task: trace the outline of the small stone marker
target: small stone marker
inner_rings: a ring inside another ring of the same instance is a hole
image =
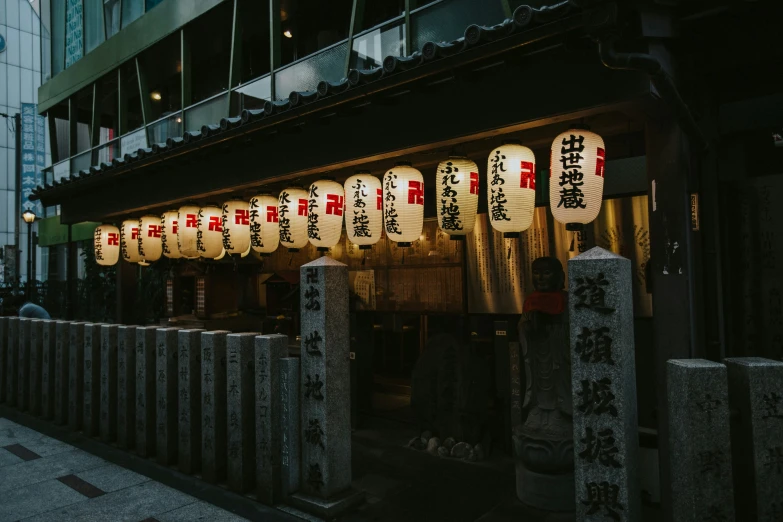
[[[638,434],[631,270],[630,260],[596,247],[568,261],[571,358],[572,368],[576,520],[605,520],[640,521],[640,495],[638,471]]]
[[[6,392],[6,374],[7,356],[8,334],[8,318],[6,317],[0,316],[0,403],[5,402]]]
[[[84,340],[84,358],[83,413],[82,425],[84,434],[91,437],[97,436],[99,432],[100,391],[100,374],[101,338],[102,324],[86,323],[83,334]]]
[[[508,342],[510,378],[509,394],[510,400],[509,408],[510,410],[510,426],[512,430],[517,426],[522,426],[522,412],[523,396],[521,378],[522,373],[524,370],[520,362],[520,348],[518,342]]]
[[[67,423],[68,417],[68,397],[69,371],[68,356],[70,336],[70,322],[64,321],[56,321],[54,377],[54,383],[55,389],[53,397],[54,401],[54,413],[55,423],[61,425]]]
[[[43,330],[44,320],[38,319],[32,319],[30,329],[30,389],[29,410],[34,415],[41,415],[41,405],[43,389],[42,382],[42,360],[43,338]]]
[[[69,428],[73,431],[79,431],[82,427],[83,407],[84,401],[83,397],[84,371],[84,322],[73,322],[70,327],[69,338],[69,379],[68,390],[69,388],[68,420]]]
[[[201,362],[201,354],[200,341],[203,330],[194,329],[190,330],[180,330],[178,334],[178,364],[179,368],[178,385],[179,414],[178,425],[179,440],[178,445],[178,468],[180,472],[191,474],[201,470],[201,374],[200,368]]]
[[[116,440],[117,416],[117,359],[118,325],[102,325],[101,335],[100,376],[100,412],[99,429],[101,441],[110,442]]]
[[[135,406],[136,402],[136,378],[135,374],[136,366],[136,326],[123,326],[118,326],[117,373],[117,405],[118,409],[117,418],[117,444],[119,448],[124,449],[133,448],[135,444],[136,422]]]
[[[717,520],[735,520],[732,482],[731,449],[726,367],[722,364],[701,359],[667,360],[667,387],[670,424],[669,439],[674,521],[679,522],[701,522],[708,515]]]
[[[135,406],[136,416],[136,432],[135,441],[137,454],[142,457],[150,457],[155,455],[156,445],[156,355],[157,334],[158,326],[136,327],[136,354],[135,358],[136,366],[135,382],[136,402]]]
[[[17,383],[17,408],[21,411],[26,411],[29,405],[30,383],[30,346],[31,336],[30,328],[32,319],[28,318],[19,318],[19,342],[17,346],[18,353],[17,372],[18,370]]]
[[[41,374],[42,391],[41,398],[41,414],[44,419],[48,420],[52,418],[54,414],[55,391],[54,384],[55,371],[54,367],[56,358],[56,320],[41,320],[42,326],[42,341]]]
[[[226,355],[227,335],[232,332],[226,331],[201,332],[201,364],[202,460],[202,478],[213,484],[226,479],[227,437],[226,411],[227,399],[226,368],[227,362]]]
[[[760,358],[729,358],[724,360],[728,371],[729,408],[739,414],[731,417],[732,459],[737,521],[753,520],[776,522],[783,520],[783,362]]]
[[[177,457],[177,434],[178,404],[177,400],[178,384],[178,368],[177,359],[178,337],[179,328],[159,328],[156,333],[157,337],[156,372],[156,398],[157,402],[156,415],[156,454],[157,462],[162,465],[171,465],[176,463]]]
[[[19,325],[19,317],[7,317],[7,332],[6,365],[5,370],[6,380],[6,403],[10,406],[16,406],[18,371],[17,363],[18,359]]]
[[[300,359],[296,357],[286,357],[280,359],[280,391],[281,413],[281,495],[286,499],[300,489],[300,452],[300,406],[299,402],[300,392]]]
[[[227,410],[227,478],[230,489],[242,494],[252,488],[255,471],[255,449],[254,430],[255,426],[254,395],[254,344],[257,333],[243,333],[227,335]]]

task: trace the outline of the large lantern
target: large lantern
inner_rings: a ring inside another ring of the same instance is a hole
[[[308,220],[307,216],[309,200],[309,195],[307,191],[299,187],[285,189],[281,192],[278,199],[279,235],[280,243],[291,251],[295,252],[307,245],[308,241]]]
[[[361,171],[347,179],[344,185],[344,191],[347,199],[346,206],[345,225],[348,238],[352,243],[359,245],[359,249],[368,249],[381,238],[383,223],[383,194],[381,182],[377,177],[371,175],[366,171]]]
[[[437,212],[440,228],[453,240],[461,240],[474,229],[478,205],[479,183],[479,173],[477,165],[472,161],[463,157],[451,157],[446,161],[441,162],[437,169],[437,184],[436,192],[438,196]]]
[[[242,254],[250,248],[250,218],[249,203],[242,200],[231,200],[224,203],[222,211],[223,245],[227,254]]]
[[[307,230],[309,242],[322,252],[328,250],[339,242],[342,230],[343,220],[343,215],[345,207],[343,186],[332,180],[320,180],[310,185],[308,204],[308,225]]]
[[[488,210],[492,227],[508,238],[519,237],[519,233],[526,230],[531,226],[535,209],[535,196],[536,180],[535,157],[532,151],[516,142],[509,141],[492,150],[488,159],[487,180]]]
[[[221,257],[224,251],[223,242],[222,212],[221,208],[215,205],[207,205],[199,209],[198,220],[197,244],[200,256],[209,259],[215,259]]]
[[[581,230],[584,224],[592,222],[600,212],[602,202],[605,165],[605,145],[601,137],[583,127],[574,127],[559,135],[552,144],[550,160],[550,206],[554,219],[565,224],[567,230],[576,231]]]
[[[138,248],[141,261],[147,263],[157,261],[162,256],[162,225],[160,217],[152,215],[141,216],[139,223],[139,229]]]
[[[116,264],[119,258],[120,250],[120,233],[118,228],[111,225],[103,224],[95,228],[94,235],[94,254],[97,264],[104,266],[111,266]]]
[[[177,223],[178,221],[177,241],[180,252],[184,257],[193,258],[200,256],[198,245],[198,219],[200,207],[188,204],[179,209]]]
[[[280,241],[279,222],[278,199],[270,195],[265,194],[254,197],[250,201],[250,239],[252,249],[264,256],[271,255],[277,248]]]
[[[138,241],[139,231],[139,219],[124,220],[121,228],[120,241],[122,256],[125,261],[132,263],[137,263],[142,260],[139,251],[139,245]]]
[[[172,259],[177,259],[182,257],[177,241],[178,233],[178,211],[166,211],[161,216],[162,235],[161,233],[162,252],[165,257]]]
[[[410,247],[412,242],[419,239],[423,230],[424,186],[422,174],[406,162],[401,162],[386,173],[383,180],[384,190],[384,226],[389,239],[396,242],[402,247]]]

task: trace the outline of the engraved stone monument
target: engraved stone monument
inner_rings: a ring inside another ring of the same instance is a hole
[[[59,425],[67,424],[68,410],[68,396],[69,370],[68,359],[70,328],[70,322],[64,321],[56,321],[56,328],[55,352],[54,375],[54,381],[55,389],[53,397],[54,401],[54,412],[55,422]]]
[[[21,411],[26,411],[29,406],[30,384],[30,356],[29,352],[31,331],[30,330],[32,318],[19,318],[19,342],[17,346],[18,354],[17,371],[18,369],[17,384],[17,408]]]
[[[193,473],[201,469],[201,440],[202,436],[201,407],[201,351],[200,342],[202,330],[194,329],[190,330],[180,330],[178,334],[178,364],[179,368],[178,385],[179,416],[178,421],[179,440],[178,445],[178,470],[184,473]]]
[[[123,326],[118,327],[117,371],[118,375],[117,382],[117,443],[119,448],[126,449],[134,447],[135,441],[136,423],[135,406],[136,402],[135,391],[136,378],[135,373],[136,365],[135,361],[136,351],[136,326]]]
[[[226,427],[227,388],[226,379],[226,348],[228,331],[201,332],[201,390],[202,454],[202,478],[213,484],[226,479],[226,460],[227,450]]]
[[[43,334],[43,330],[44,320],[34,318],[31,322],[30,345],[30,389],[29,410],[34,415],[41,415],[41,404],[43,387],[41,378],[42,366]]]
[[[0,403],[5,402],[6,392],[6,376],[7,356],[8,334],[8,318],[0,316]]]
[[[158,326],[136,327],[136,382],[135,386],[136,400],[135,408],[136,412],[136,432],[135,441],[137,454],[142,457],[150,457],[155,455],[156,447],[156,354],[157,334]]]
[[[83,405],[84,403],[83,395],[84,373],[84,329],[85,323],[81,322],[73,322],[70,327],[69,354],[69,428],[74,431],[82,430]]]
[[[243,494],[253,487],[255,471],[255,448],[254,431],[255,427],[254,394],[254,353],[256,332],[227,335],[227,377],[227,477],[229,488]]]
[[[43,418],[48,420],[52,418],[54,414],[54,375],[55,377],[54,365],[56,357],[56,321],[52,320],[42,320],[42,334],[41,379],[42,383],[41,408],[41,414]]]
[[[17,367],[18,355],[19,329],[19,318],[15,317],[7,317],[7,327],[6,364],[5,369],[6,383],[6,403],[10,406],[16,406],[18,369]]]
[[[280,359],[280,391],[281,413],[281,494],[285,499],[300,489],[300,483],[300,406],[299,402],[300,392],[300,359],[296,357],[286,357]]]
[[[99,427],[100,439],[104,442],[112,442],[116,439],[117,423],[117,360],[118,326],[113,324],[109,325],[102,325],[101,336],[100,375],[100,409]]]
[[[100,390],[100,374],[101,334],[102,324],[84,324],[84,366],[83,373],[84,377],[83,392],[83,430],[86,436],[97,436],[99,432]]]
[[[178,407],[177,397],[178,387],[178,366],[177,362],[178,334],[178,328],[159,328],[157,331],[156,376],[156,441],[156,457],[158,464],[169,465],[176,463],[177,457],[177,429]]]

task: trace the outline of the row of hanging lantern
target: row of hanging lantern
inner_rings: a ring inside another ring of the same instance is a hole
[[[100,265],[114,265],[121,255],[125,261],[146,265],[162,257],[221,259],[225,254],[247,256],[251,250],[267,256],[281,246],[295,252],[310,243],[322,252],[338,244],[344,224],[349,240],[361,249],[371,248],[385,234],[403,248],[419,238],[423,229],[424,180],[420,171],[401,161],[388,171],[381,180],[366,171],[359,171],[341,184],[329,179],[318,180],[307,189],[296,187],[284,189],[277,198],[264,193],[247,201],[232,199],[222,205],[186,205],[176,211],[124,221],[119,229],[111,225],[102,225],[96,228],[94,239],[96,260]],[[605,146],[601,137],[583,127],[573,127],[554,139],[551,149],[549,178],[551,210],[555,219],[571,230],[577,230],[597,217],[602,203],[605,159]],[[535,207],[536,181],[535,157],[532,150],[516,142],[505,142],[490,153],[487,166],[488,213],[492,227],[507,237],[516,237],[531,226]],[[462,239],[474,229],[479,198],[479,169],[474,162],[464,157],[451,157],[437,165],[436,193],[439,227],[453,239]]]

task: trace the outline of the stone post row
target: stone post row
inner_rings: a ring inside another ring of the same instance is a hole
[[[156,429],[157,440],[156,455],[157,462],[162,465],[172,465],[176,463],[177,457],[177,439],[176,432],[177,428],[178,408],[177,396],[178,388],[178,366],[177,362],[178,334],[178,328],[158,328],[157,333],[156,376],[156,398],[157,402]]]
[[[42,320],[42,346],[41,369],[42,394],[41,397],[41,414],[44,419],[48,420],[52,419],[54,415],[55,379],[55,372],[54,365],[56,358],[56,328],[57,322],[54,320]]]
[[[157,327],[136,327],[135,386],[136,399],[135,408],[136,419],[135,424],[136,432],[135,436],[136,452],[140,457],[151,457],[155,455],[156,449],[156,374],[156,361]]]
[[[70,335],[70,322],[66,321],[56,321],[55,338],[54,386],[54,393],[52,397],[54,402],[54,419],[56,424],[61,425],[66,424],[68,420],[69,384],[69,369],[68,358]]]
[[[30,389],[30,359],[29,355],[30,339],[31,334],[30,329],[32,319],[28,318],[19,318],[18,326],[19,332],[18,344],[16,348],[18,350],[17,373],[17,406],[20,411],[26,411],[29,405]]]
[[[100,412],[99,427],[100,439],[104,442],[112,442],[116,439],[117,425],[117,347],[118,325],[112,325],[103,324],[101,332],[100,377]]]
[[[136,423],[136,415],[135,411],[136,401],[136,396],[135,392],[136,386],[136,326],[123,326],[118,326],[117,355],[117,385],[116,389],[117,405],[117,446],[122,449],[130,449],[135,447]]]
[[[0,316],[0,404],[6,401],[6,391],[7,367],[8,363],[7,358],[8,334],[9,336],[8,327],[8,317],[4,317]]]
[[[45,320],[39,319],[34,319],[31,321],[30,340],[30,395],[29,410],[34,415],[41,415],[42,409],[41,405],[43,392],[42,373],[43,337],[43,332]]]
[[[82,424],[85,435],[92,437],[98,436],[99,432],[100,379],[101,333],[103,324],[85,324],[83,333],[84,343],[83,361],[84,365],[83,370],[84,381],[83,388],[83,411]]]
[[[213,484],[226,479],[227,442],[226,417],[227,392],[226,373],[226,351],[228,331],[201,332],[201,372],[202,478]]]
[[[178,421],[179,440],[178,445],[178,468],[180,472],[192,474],[201,470],[202,457],[201,452],[202,445],[201,390],[201,334],[203,330],[195,329],[191,330],[180,330],[178,334],[178,366],[179,370],[178,383],[179,416]]]
[[[229,488],[240,493],[245,493],[253,487],[255,470],[254,407],[254,353],[256,332],[227,335],[227,366],[226,370],[227,388],[227,478]]]
[[[7,320],[7,335],[5,376],[6,392],[6,403],[10,406],[16,406],[18,369],[17,367],[18,355],[19,329],[19,318],[10,316]]]
[[[70,429],[74,431],[80,430],[82,427],[84,404],[83,394],[84,376],[84,322],[73,322],[70,324],[68,350],[68,424]]]

